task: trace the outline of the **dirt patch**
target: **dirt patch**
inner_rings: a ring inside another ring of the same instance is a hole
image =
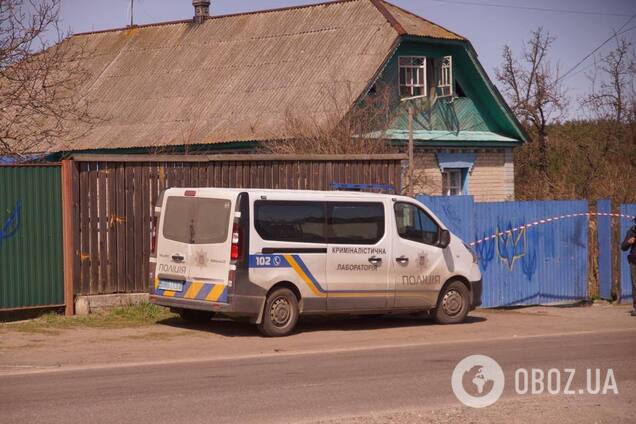
[[[149,332],[144,334],[136,334],[130,335],[123,337],[126,339],[140,341],[164,341],[173,339],[177,337],[181,337],[186,334],[181,333],[159,332]]]
[[[166,309],[149,303],[138,303],[140,304],[118,307],[111,310],[85,316],[68,317],[53,313],[49,313],[35,319],[18,322],[0,324],[0,332],[13,331],[36,334],[57,335],[63,330],[78,328],[97,328],[108,329],[125,328],[152,325],[160,321],[176,317]]]

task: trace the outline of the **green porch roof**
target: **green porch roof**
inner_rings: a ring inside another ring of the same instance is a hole
[[[435,140],[444,141],[471,141],[478,142],[482,141],[501,142],[509,142],[520,143],[521,141],[516,139],[500,135],[493,132],[485,131],[463,131],[455,132],[436,130],[416,130],[414,133],[414,140],[419,141],[431,141]],[[394,130],[389,130],[384,133],[384,138],[395,140],[408,140],[409,135],[408,130]],[[382,133],[377,132],[372,134],[370,138],[377,138],[382,137]]]
[[[495,133],[488,131],[460,131],[456,132],[439,130],[414,130],[413,134],[415,143],[419,147],[515,147],[520,145],[522,141]],[[393,129],[383,132],[376,132],[368,134],[367,137],[372,138],[381,138],[398,142],[408,141],[409,137],[409,130]]]
[[[518,138],[513,138],[509,135],[503,135],[501,129],[495,128],[488,123],[472,99],[465,97],[450,100],[444,99],[437,99],[429,106],[426,99],[412,101],[416,111],[413,122],[414,139],[418,147],[516,147],[524,142]],[[377,131],[366,135],[370,138],[380,138],[400,143],[408,140],[408,112],[403,104],[387,131]]]

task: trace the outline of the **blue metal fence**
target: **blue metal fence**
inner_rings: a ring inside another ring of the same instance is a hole
[[[609,199],[597,200],[597,229],[598,261],[599,291],[600,297],[604,299],[611,299],[612,275],[612,226],[610,212],[611,214],[611,202]]]
[[[474,210],[475,204],[473,196],[422,196],[417,197],[418,200],[426,205],[441,219],[451,232],[466,241],[472,241],[475,234]]]
[[[483,307],[559,303],[579,300],[588,298],[587,282],[588,278],[588,201],[553,201],[474,203],[470,197],[434,197],[420,196],[420,200],[432,209],[454,233],[473,245],[479,257],[484,282]]]
[[[620,268],[621,274],[620,283],[620,298],[621,302],[627,303],[632,301],[632,288],[629,264],[626,257],[628,252],[621,252],[620,259]],[[622,242],[629,228],[634,225],[633,218],[636,214],[636,204],[624,204],[620,206],[620,234],[621,240],[618,242]]]

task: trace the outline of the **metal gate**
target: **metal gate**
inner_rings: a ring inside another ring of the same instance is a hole
[[[58,163],[51,165],[32,165],[0,166],[0,310],[7,310],[64,305],[63,236],[62,220],[61,167]]]
[[[429,197],[420,195],[418,199],[424,202],[440,217],[453,233],[472,245],[480,259],[480,266],[484,282],[483,307],[562,303],[586,299],[588,295],[588,201],[545,201],[474,203],[472,196]]]

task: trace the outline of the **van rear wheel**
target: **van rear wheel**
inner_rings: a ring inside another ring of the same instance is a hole
[[[466,285],[459,281],[452,281],[440,295],[437,306],[433,314],[436,321],[441,324],[452,324],[464,322],[469,311],[470,293]]]
[[[179,312],[180,317],[185,321],[191,323],[204,324],[209,322],[212,318],[214,314],[213,312],[194,310],[184,309]]]
[[[298,321],[299,315],[298,300],[295,294],[290,290],[286,288],[281,288],[272,292],[267,298],[262,321],[258,326],[259,331],[264,335],[270,337],[277,337],[289,335],[294,329]]]

